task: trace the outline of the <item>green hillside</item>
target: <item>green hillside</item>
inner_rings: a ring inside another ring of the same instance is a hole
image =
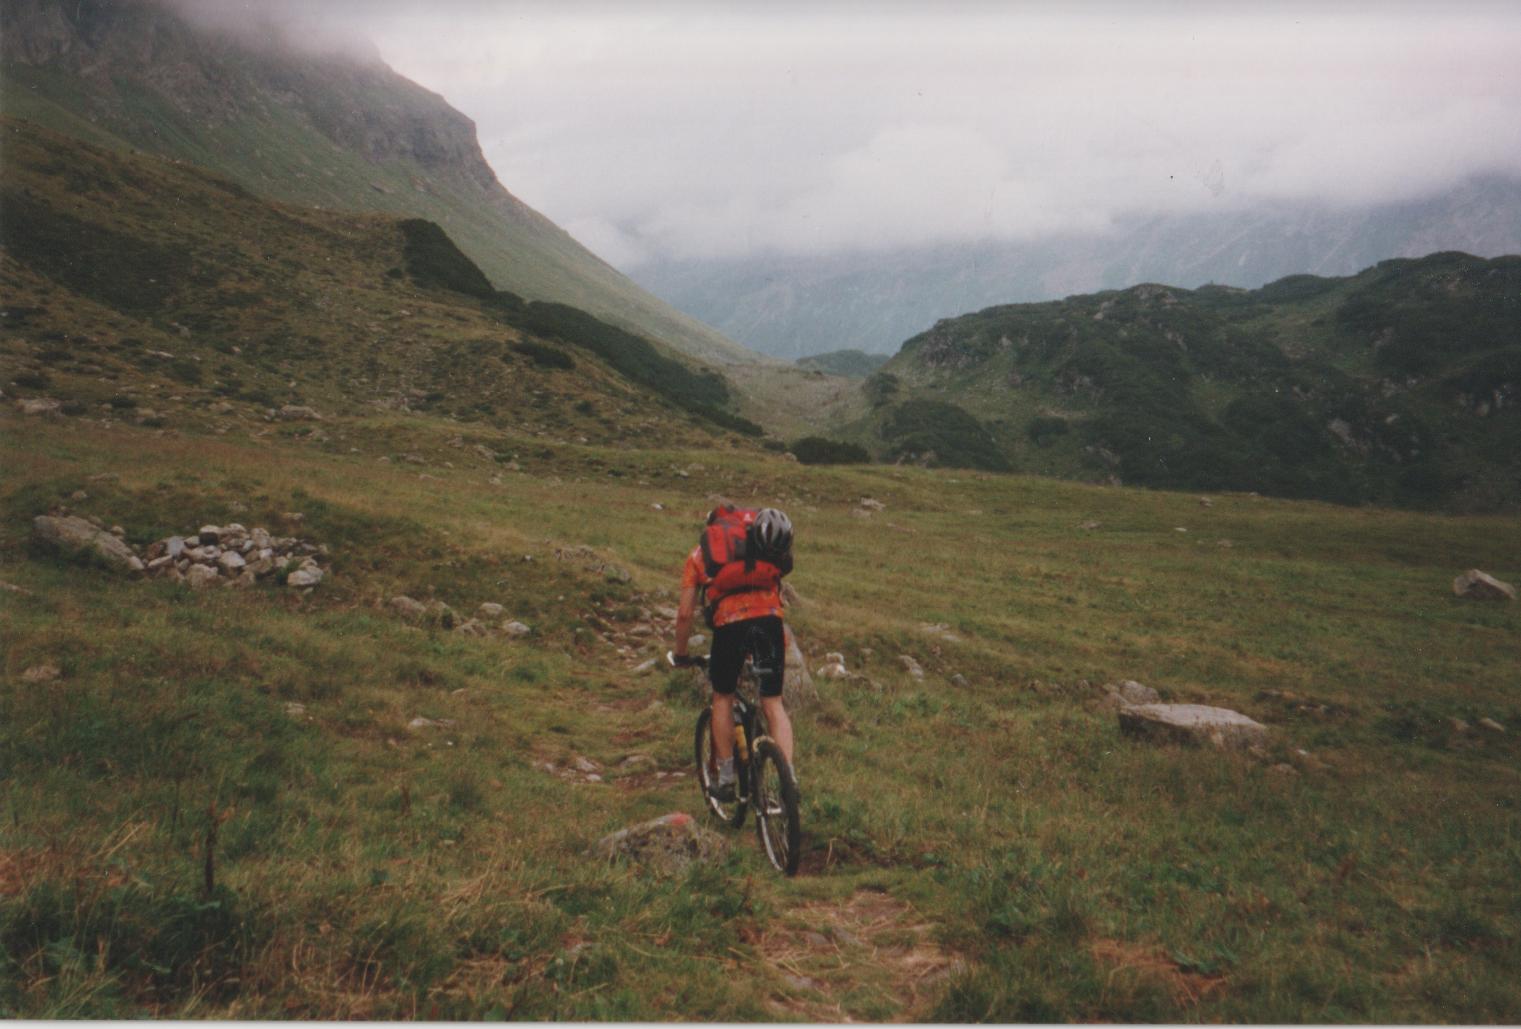
[[[473,124],[437,96],[393,73],[376,59],[298,55],[276,38],[236,38],[193,26],[158,3],[40,0],[3,7],[0,109],[92,142],[187,161],[229,177],[261,195],[306,206],[417,217],[439,223],[498,287],[531,298],[566,303],[698,357],[722,363],[755,360],[754,355],[640,289],[503,188],[481,156]]]
[[[1296,276],[1250,291],[1211,286],[1192,291],[1152,285],[1047,303],[1001,306],[946,321],[906,342],[899,354],[863,387],[872,412],[836,429],[884,457],[995,469],[1006,463],[1028,472],[1167,488],[1252,491],[1349,503],[1492,510],[1521,503],[1521,258],[1480,259],[1461,254],[1438,254],[1418,260],[1389,261],[1345,280]]]
[[[859,350],[846,349],[799,358],[795,363],[800,367],[851,378],[865,378],[880,368],[888,359],[887,355],[869,354]]]
[[[403,415],[427,415],[439,420],[420,432],[418,445],[436,445],[438,426],[452,425],[475,446],[497,445],[503,432],[545,441],[612,440],[656,431],[673,439],[721,439],[729,428],[751,436],[759,430],[725,410],[732,398],[724,381],[704,366],[692,367],[645,341],[568,306],[529,301],[497,290],[433,223],[302,209],[264,201],[237,184],[194,168],[97,148],[14,119],[0,119],[5,170],[0,192],[0,233],[7,304],[0,356],[14,381],[10,391],[59,401],[68,416],[125,418],[172,429],[217,427],[286,435],[335,452],[382,443],[410,452]],[[271,414],[287,404],[354,421],[270,423]]]
[[[134,419],[131,408],[54,417],[21,415],[12,392],[55,342],[28,342],[26,372],[5,374],[0,446],[0,1017],[809,1021],[1508,1022],[1521,1020],[1521,924],[1514,898],[1521,834],[1521,708],[1513,688],[1517,606],[1456,600],[1450,578],[1471,565],[1521,581],[1511,518],[1438,516],[1233,496],[1201,508],[1194,496],[902,467],[819,469],[730,448],[551,443],[533,432],[480,434],[435,411],[354,411],[318,423],[334,447],[255,417]],[[795,626],[814,667],[839,651],[854,677],[820,682],[821,700],[795,716],[803,791],[804,869],[791,881],[772,873],[747,826],[716,862],[668,878],[588,853],[602,835],[665,813],[703,811],[689,768],[697,683],[640,666],[665,650],[681,560],[714,493],[786,507],[798,527]],[[203,592],[78,564],[32,543],[32,519],[62,508],[119,527],[134,546],[231,520],[320,543],[328,576],[309,595],[278,583]],[[1267,723],[1271,737],[1258,755],[1144,743],[1122,736],[1100,685],[1134,677],[1171,700],[1225,705]],[[488,601],[529,627],[522,638],[483,637],[405,616],[391,600],[401,594],[469,616]],[[519,472],[450,439],[518,454]]]

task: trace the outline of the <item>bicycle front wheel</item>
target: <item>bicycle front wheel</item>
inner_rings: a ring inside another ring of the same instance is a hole
[[[763,739],[756,743],[754,788],[757,833],[768,859],[776,869],[789,876],[796,874],[800,857],[800,830],[799,795],[790,766],[773,740]]]
[[[718,780],[718,762],[713,750],[711,728],[712,709],[705,709],[698,718],[695,729],[694,745],[697,776],[705,804],[712,814],[734,828],[739,828],[744,819],[748,803],[745,779],[740,763],[736,760],[737,779],[732,799],[724,800],[714,796],[712,791]]]

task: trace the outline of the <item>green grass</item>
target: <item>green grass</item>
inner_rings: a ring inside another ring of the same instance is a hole
[[[1467,604],[1450,597],[1450,576],[1474,563],[1515,581],[1521,562],[1502,521],[1330,507],[1223,494],[1207,509],[1190,496],[911,468],[800,466],[752,452],[563,447],[496,487],[476,467],[430,470],[280,443],[188,436],[7,417],[0,578],[31,591],[6,595],[0,830],[1,1008],[14,1017],[368,1017],[748,1020],[787,1017],[1217,1021],[1514,1021],[1521,1011],[1514,879],[1520,867],[1513,607]],[[719,865],[670,881],[591,861],[585,851],[604,832],[671,810],[700,811],[692,783],[622,769],[630,753],[667,772],[685,769],[696,695],[685,679],[630,672],[661,639],[621,656],[590,633],[673,599],[677,570],[712,493],[785,506],[799,529],[794,623],[811,653],[838,650],[872,682],[825,683],[822,703],[797,717],[805,835],[805,874],[788,882],[769,872],[748,830]],[[331,546],[334,575],[304,603],[273,589],[199,595],[59,562],[27,545],[28,519],[79,488],[91,497],[70,505],[121,522],[137,543],[211,519],[266,524],[288,509],[304,512],[301,533]],[[1266,759],[1130,743],[1084,684],[1126,677],[1158,687],[1167,699],[1226,704],[1273,727]],[[782,951],[775,942],[803,909],[815,931],[862,897],[882,896],[929,928],[922,939],[890,925],[871,947],[932,945],[963,965],[914,993],[892,964],[839,944]],[[393,593],[441,598],[463,612],[494,599],[535,628],[527,641],[479,640],[403,624],[383,607]],[[553,553],[584,544],[632,573],[622,584]],[[545,774],[579,754],[607,770],[601,785]],[[1454,735],[1448,718],[1495,717],[1510,733]],[[61,665],[59,682],[23,685],[20,672],[45,660]],[[211,809],[220,813],[212,894],[204,886]],[[912,653],[928,671],[923,683],[902,674],[896,655]],[[454,721],[451,730],[409,731],[416,716]],[[887,505],[866,519],[850,513],[864,495]],[[237,474],[184,475],[192,459]],[[925,623],[947,624],[959,643],[925,633]]]

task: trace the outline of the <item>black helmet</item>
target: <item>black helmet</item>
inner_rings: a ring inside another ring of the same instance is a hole
[[[787,515],[779,509],[765,508],[758,512],[752,527],[759,552],[757,556],[763,559],[778,558],[788,553],[792,544],[793,528]]]

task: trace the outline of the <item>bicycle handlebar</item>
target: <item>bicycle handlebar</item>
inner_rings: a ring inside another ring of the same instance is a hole
[[[666,656],[669,665],[676,668],[693,667],[703,669],[708,667],[708,657],[704,655],[687,655],[679,657],[672,651],[668,650]]]

